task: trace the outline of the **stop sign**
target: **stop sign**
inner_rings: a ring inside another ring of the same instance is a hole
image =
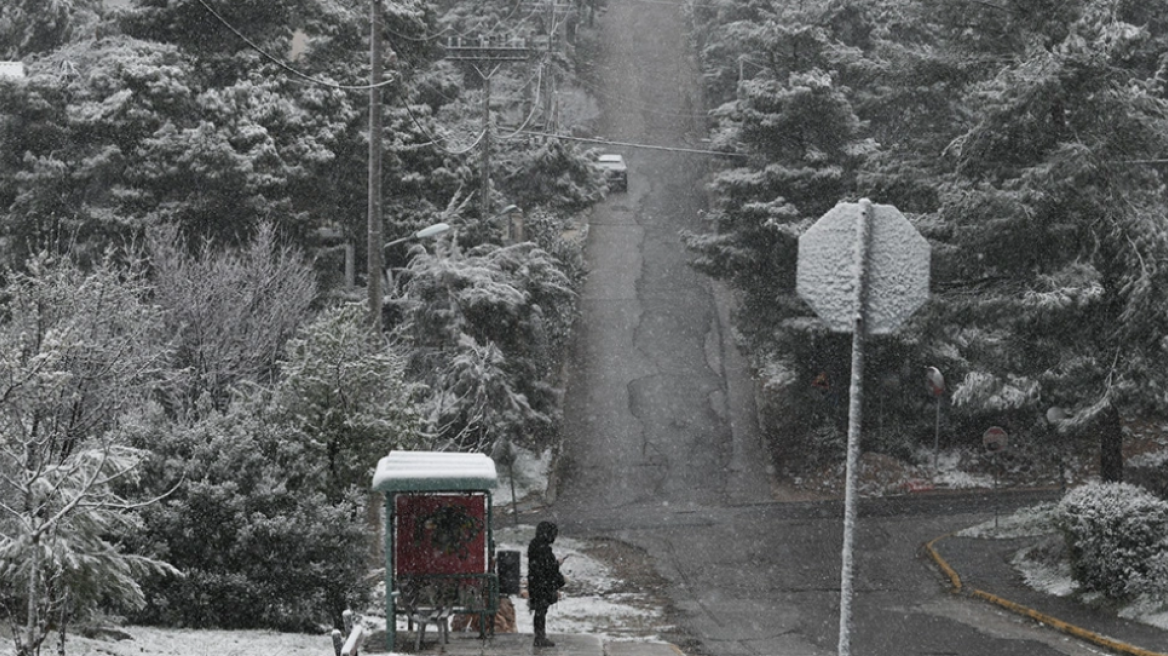
[[[871,208],[868,265],[868,306],[866,310],[867,332],[871,334],[887,334],[893,332],[928,299],[930,251],[929,243],[894,206],[868,203],[839,203],[822,217],[799,238],[796,290],[833,332],[852,332],[859,309],[857,305],[858,258],[856,245],[858,226],[866,206]]]
[[[849,409],[844,511],[844,544],[841,561],[840,628],[839,655],[846,656],[850,653],[850,637],[854,542],[862,408],[864,335],[892,332],[928,298],[929,245],[895,207],[873,204],[865,199],[856,204],[841,203],[827,213],[799,238],[796,291],[834,331],[852,332],[852,368]]]

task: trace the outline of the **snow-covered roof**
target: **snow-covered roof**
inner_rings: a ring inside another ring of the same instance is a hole
[[[19,61],[0,61],[0,77],[4,77],[21,78],[25,77],[25,71],[24,64]]]
[[[497,486],[497,477],[495,464],[487,455],[479,453],[437,452],[414,451],[393,451],[379,461],[373,479],[373,490],[383,492],[419,492],[489,490]]]

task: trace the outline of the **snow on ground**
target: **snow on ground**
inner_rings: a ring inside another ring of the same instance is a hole
[[[935,489],[957,489],[992,488],[995,484],[993,475],[984,471],[986,463],[979,460],[979,454],[968,448],[951,448],[940,450],[935,454],[932,448],[922,447],[916,450],[908,461],[873,452],[861,453],[858,481],[860,495],[869,497],[902,494]],[[792,482],[796,488],[837,497],[843,494],[845,467],[844,462],[836,462],[815,471],[805,471],[792,475]]]
[[[1128,619],[1168,630],[1168,611],[1163,600],[1153,599],[1146,596],[1141,596],[1120,610],[1119,616]]]
[[[1036,537],[1052,533],[1056,530],[1054,524],[1055,503],[1041,503],[1036,505],[1020,509],[1008,515],[1003,515],[957,532],[958,537],[1001,539],[1009,539],[1027,537]]]
[[[514,482],[515,496],[518,500],[530,499],[541,496],[546,488],[552,460],[552,450],[546,450],[540,455],[518,447],[514,447],[515,461],[511,466],[497,466],[499,479],[498,486],[492,493],[493,503],[496,509],[496,523],[500,524],[506,519],[500,517],[509,509],[512,502],[512,481]]]
[[[568,582],[558,603],[550,609],[548,619],[548,633],[585,633],[599,635],[608,640],[640,640],[661,642],[660,633],[667,629],[663,607],[648,595],[627,591],[627,586],[607,564],[589,554],[592,544],[572,538],[561,533],[552,547],[557,557],[567,557],[561,568]],[[514,472],[515,494],[521,506],[542,495],[547,486],[548,473],[552,459],[550,450],[539,455],[517,448],[516,462],[510,467],[501,467],[499,487],[493,494],[495,509],[495,542],[499,551],[511,550],[520,552],[521,578],[527,575],[526,549],[535,532],[534,525],[521,524],[516,527],[510,513],[512,500],[510,473]],[[524,599],[515,598],[517,628],[520,633],[532,633],[532,617]]]
[[[1073,580],[1070,563],[1061,549],[1054,556],[1051,549],[1044,549],[1041,544],[1021,548],[1010,562],[1028,586],[1037,591],[1057,597],[1068,597],[1078,593],[1078,584]],[[995,520],[990,520],[955,533],[960,537],[999,539],[1051,536],[1058,532],[1053,522],[1055,503],[1043,503],[999,517],[995,526]],[[1168,630],[1168,605],[1164,599],[1142,596],[1118,608],[1118,616]],[[1080,601],[1090,604],[1097,598],[1080,595]]]
[[[608,641],[633,641],[664,642],[659,634],[669,629],[661,602],[650,595],[632,591],[606,562],[590,554],[603,551],[592,543],[561,534],[552,547],[558,557],[568,556],[561,569],[569,581],[560,600],[548,613],[548,633],[581,633],[597,635]],[[266,631],[227,631],[176,629],[131,626],[118,629],[131,639],[93,638],[69,635],[66,652],[71,656],[240,656],[247,654],[279,654],[283,656],[317,656],[333,652],[330,636]],[[495,525],[494,537],[499,550],[515,550],[521,553],[521,574],[526,577],[526,545],[534,535],[535,525],[521,524],[516,527],[510,511],[512,502],[509,469],[514,470],[516,495],[521,506],[537,502],[545,487],[551,459],[550,451],[538,455],[520,450],[513,468],[499,467],[499,488],[493,493]],[[532,616],[524,599],[514,597],[518,633],[532,634]],[[374,610],[361,620],[369,630],[384,629],[384,613]],[[10,656],[13,652],[11,639],[0,630],[0,656]],[[56,651],[56,642],[46,643],[45,651]],[[398,627],[405,631],[405,619],[399,619]]]
[[[1161,450],[1159,451],[1151,451],[1138,454],[1130,458],[1125,462],[1125,466],[1134,467],[1145,467],[1149,468],[1156,467],[1161,467],[1168,462],[1168,450]]]
[[[661,642],[660,633],[668,628],[663,609],[650,595],[627,591],[624,582],[616,576],[608,565],[589,555],[590,543],[572,539],[561,534],[552,547],[558,558],[567,557],[560,569],[568,581],[561,593],[561,599],[548,613],[548,633],[584,633],[602,636],[605,640],[633,640]],[[521,576],[527,577],[526,545],[534,537],[535,529],[533,525],[496,529],[495,537],[499,550],[515,550],[525,555],[521,559]],[[532,633],[532,617],[524,599],[513,598],[516,607],[518,633]]]
[[[278,654],[282,656],[320,656],[332,653],[332,644],[329,635],[313,635],[267,631],[237,631],[176,629],[132,626],[120,628],[130,639],[92,638],[68,635],[65,652],[70,656],[249,656],[255,654]],[[44,654],[56,653],[57,643],[55,635],[50,635],[42,650]],[[14,653],[11,640],[6,633],[3,638],[7,644],[0,648],[0,653],[9,656]]]
[[[952,489],[991,488],[995,485],[992,475],[966,472],[961,469],[963,453],[953,448],[936,453],[936,466],[933,472],[932,480],[936,486]],[[933,456],[932,450],[920,449],[915,456],[918,461],[932,464]]]
[[[1057,597],[1065,597],[1070,595],[1078,589],[1078,583],[1074,581],[1069,561],[1063,559],[1053,563],[1046,562],[1042,559],[1032,557],[1034,550],[1032,546],[1017,552],[1011,562],[1028,586],[1037,591]]]
[[[588,633],[602,636],[607,640],[662,641],[661,634],[669,630],[662,601],[632,588],[597,553],[604,552],[596,544],[561,535],[553,547],[558,556],[569,556],[562,568],[569,581],[562,600],[548,612],[548,630],[552,633]],[[128,640],[99,639],[69,636],[68,654],[116,656],[232,656],[236,654],[272,653],[290,656],[329,653],[332,644],[328,635],[287,634],[268,631],[227,631],[168,629],[135,626],[122,629],[133,638]],[[499,467],[499,487],[493,492],[496,542],[499,550],[519,550],[522,575],[526,575],[526,544],[534,534],[534,525],[515,525],[512,513],[512,472],[517,503],[521,509],[540,504],[552,459],[550,450],[537,455],[517,448],[517,459],[511,467]],[[994,486],[992,476],[965,471],[969,453],[955,449],[939,451],[934,468],[932,449],[922,449],[914,455],[915,464],[894,467],[883,459],[873,459],[865,465],[875,473],[864,494],[904,493],[912,487],[985,488]],[[962,530],[957,536],[993,539],[1043,536],[1055,532],[1052,520],[1053,504],[1041,504]],[[1012,564],[1031,587],[1047,594],[1062,596],[1076,594],[1068,562],[1051,560],[1049,554],[1029,548],[1016,553]],[[1168,611],[1160,601],[1141,598],[1121,610],[1120,615],[1168,630]],[[1168,448],[1135,455],[1128,464],[1149,466],[1168,462]],[[514,598],[518,632],[531,634],[531,615],[523,599]],[[384,619],[371,612],[363,622],[372,629],[384,628]],[[11,640],[0,630],[0,656],[12,655]],[[830,482],[816,482],[828,490]],[[55,651],[55,642],[45,646]]]

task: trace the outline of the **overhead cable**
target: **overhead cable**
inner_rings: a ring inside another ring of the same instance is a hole
[[[535,136],[595,144],[627,147],[636,149],[653,150],[672,152],[710,155],[730,157],[750,157],[747,154],[712,150],[664,146],[626,142],[621,142],[596,138],[577,137],[565,135],[527,130],[519,130],[515,132]]]
[[[390,79],[373,85],[342,85],[306,74],[290,66],[282,60],[270,54],[231,24],[210,6],[206,0],[198,0],[199,4],[222,24],[254,50],[284,70],[299,78],[318,85],[343,90],[370,90],[387,86],[396,82],[396,80]]]

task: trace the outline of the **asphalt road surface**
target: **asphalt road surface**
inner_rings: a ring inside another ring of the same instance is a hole
[[[686,150],[700,148],[705,124],[697,70],[679,3],[671,0],[610,0],[599,22],[601,50],[592,70],[602,114],[599,131],[610,140],[655,147],[619,147],[630,168],[628,193],[614,193],[592,216],[587,251],[591,272],[583,292],[581,321],[565,400],[566,474],[551,512],[565,535],[615,537],[645,548],[668,580],[686,651],[717,656],[835,654],[838,636],[839,562],[842,529],[840,506],[834,502],[791,502],[772,486],[755,424],[749,376],[729,337],[726,293],[689,267],[679,230],[700,230],[709,157]],[[1097,653],[1092,649],[979,603],[952,596],[920,553],[928,539],[985,519],[991,507],[978,496],[866,503],[858,528],[852,653],[879,656],[927,654],[1036,656]]]
[[[619,147],[629,166],[629,191],[612,194],[591,218],[587,248],[590,271],[582,297],[583,320],[570,372],[570,391],[565,400],[570,449],[567,455],[584,489],[568,487],[576,496],[587,495],[608,508],[665,499],[682,505],[770,499],[765,459],[753,424],[741,427],[731,420],[738,414],[753,415],[753,409],[733,406],[730,399],[750,399],[734,386],[749,385],[741,359],[724,332],[725,295],[705,277],[691,269],[679,232],[683,229],[700,231],[705,198],[700,191],[710,156],[682,151],[700,148],[705,126],[695,66],[682,49],[686,40],[677,6],[612,1],[601,19],[604,46],[595,67],[602,108],[601,135],[616,142],[647,144],[656,148]]]

